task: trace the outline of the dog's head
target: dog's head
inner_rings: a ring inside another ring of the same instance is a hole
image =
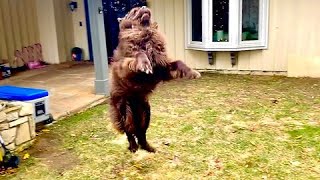
[[[120,26],[123,24],[125,24],[124,27],[129,27],[131,22],[131,25],[139,25],[143,27],[149,27],[151,24],[151,10],[145,6],[141,6],[143,7],[136,7],[130,10],[124,18],[118,18],[118,20],[120,24]]]

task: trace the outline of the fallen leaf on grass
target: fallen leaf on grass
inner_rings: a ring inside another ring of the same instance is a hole
[[[221,170],[223,168],[223,164],[222,161],[216,158],[217,159],[213,159],[209,160],[209,165],[208,163],[209,169]]]
[[[24,159],[29,159],[30,157],[29,153],[25,153],[27,154],[24,154],[23,159],[26,160]]]
[[[207,171],[207,173],[203,176],[205,177],[214,176],[215,175],[213,171]]]
[[[223,164],[221,160],[217,158],[211,158],[208,162],[208,169],[205,174],[204,177],[207,177],[214,176],[218,173],[222,171],[219,171],[223,169]]]

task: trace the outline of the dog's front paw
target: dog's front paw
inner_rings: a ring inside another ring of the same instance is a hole
[[[136,54],[136,67],[137,71],[143,72],[147,74],[152,74],[153,72],[152,67],[150,61],[145,53],[140,52]]]
[[[201,75],[198,71],[194,70],[192,70],[187,74],[187,78],[190,79],[197,79],[201,77]]]

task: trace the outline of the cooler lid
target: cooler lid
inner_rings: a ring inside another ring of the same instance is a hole
[[[4,86],[0,86],[0,98],[1,100],[16,101],[25,101],[32,100],[45,97],[49,95],[48,91],[41,89],[29,88],[21,87],[6,85]]]

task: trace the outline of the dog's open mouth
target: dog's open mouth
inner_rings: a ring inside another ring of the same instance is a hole
[[[146,13],[142,15],[141,20],[141,25],[145,26],[149,26],[150,24],[150,15],[147,13]]]

